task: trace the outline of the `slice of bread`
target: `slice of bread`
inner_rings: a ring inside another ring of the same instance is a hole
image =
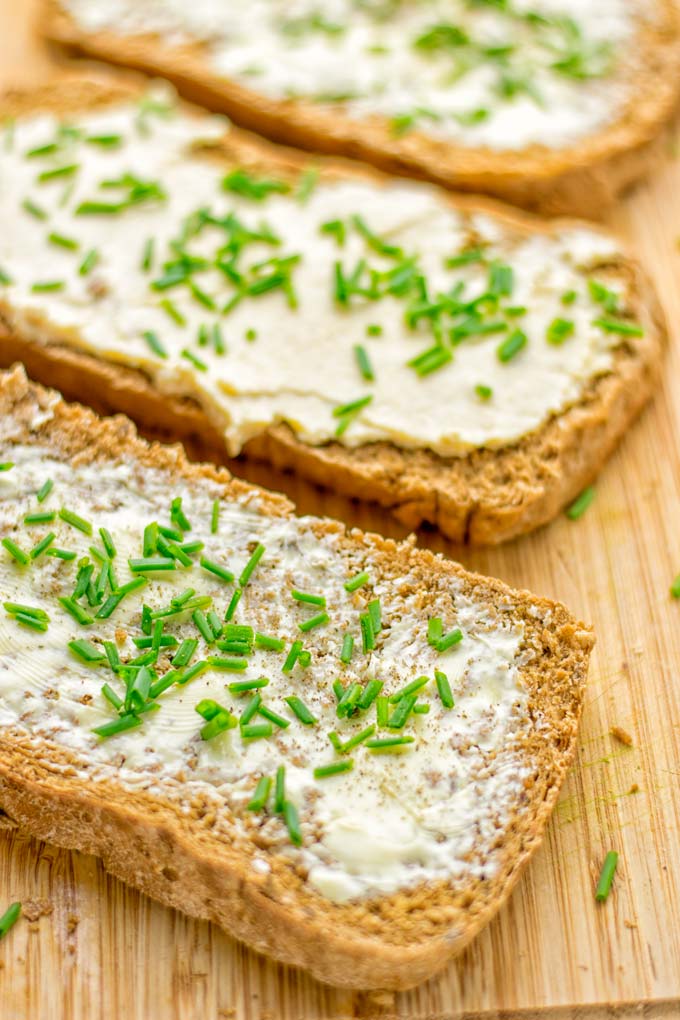
[[[48,0],[46,26],[48,36],[75,52],[171,78],[187,97],[277,141],[317,151],[359,158],[393,173],[424,178],[458,190],[489,194],[538,212],[600,217],[608,205],[648,169],[661,150],[661,133],[676,108],[680,86],[680,15],[674,0],[603,0],[596,4],[564,4],[562,12],[538,0],[529,13],[511,4],[392,4],[336,5],[328,25],[311,4],[306,22],[303,4],[291,20],[284,4],[251,4],[232,21],[223,5],[181,5],[158,2],[142,6],[126,0],[102,0],[96,5],[80,0]],[[465,41],[480,34],[493,44],[490,48]],[[313,97],[327,92],[356,93],[356,102],[348,95]]]
[[[174,120],[152,115],[130,91],[75,81],[7,98],[0,113],[14,117],[15,148],[0,151],[0,163],[12,185],[1,199],[6,228],[0,241],[0,325],[0,364],[22,360],[33,376],[102,411],[124,411],[151,434],[200,442],[203,457],[220,461],[239,452],[300,473],[349,497],[378,501],[411,528],[428,521],[458,542],[497,543],[547,522],[590,481],[652,391],[666,334],[662,314],[643,272],[612,236],[579,223],[539,221],[478,199],[455,198],[425,186],[395,181],[348,163],[319,161],[311,171],[300,155],[216,127],[213,120],[181,111]],[[273,241],[259,244],[269,277],[285,285],[234,305],[233,261],[222,262],[247,229],[261,231],[263,222]],[[221,211],[215,220],[229,240],[215,258],[203,235],[178,246],[172,239],[204,215],[208,205]],[[177,250],[210,257],[210,276],[184,277]],[[129,184],[130,159],[149,201],[117,203]],[[156,237],[155,263],[149,273],[143,267],[149,236]],[[338,286],[351,290],[354,266],[362,266],[365,280],[349,298]],[[415,367],[433,354],[443,355],[431,371]],[[131,141],[117,145],[117,131],[128,131]],[[369,361],[369,375],[357,360],[360,349]],[[40,112],[65,118],[66,130]],[[67,142],[50,150],[55,131]],[[146,133],[137,133],[140,108]],[[406,297],[395,281],[406,278]]]
[[[286,500],[231,478],[225,470],[188,464],[179,448],[147,445],[123,417],[102,420],[28,381],[21,367],[0,376],[0,578],[4,599],[0,621],[0,809],[33,836],[99,856],[109,871],[165,904],[215,922],[251,946],[333,984],[359,988],[405,988],[427,979],[460,951],[503,904],[540,840],[573,755],[593,635],[561,605],[470,573],[438,555],[314,517],[297,518]],[[317,778],[313,769],[352,760],[353,770]],[[284,768],[280,790],[250,802]],[[402,738],[397,748],[370,743]]]

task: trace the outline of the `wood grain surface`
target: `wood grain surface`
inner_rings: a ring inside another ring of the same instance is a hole
[[[612,225],[629,237],[657,283],[671,326],[672,342],[660,391],[599,478],[595,503],[579,522],[560,519],[540,532],[499,549],[477,552],[453,549],[435,534],[422,534],[421,542],[462,560],[468,566],[563,601],[597,628],[598,642],[593,659],[577,763],[563,791],[544,844],[506,908],[470,948],[437,979],[409,993],[364,996],[322,987],[299,972],[282,968],[237,945],[217,929],[161,907],[106,875],[96,859],[38,844],[0,822],[0,905],[22,899],[28,914],[0,945],[0,1017],[4,1020],[316,1020],[350,1018],[516,1017],[539,1016],[549,1020],[680,1017],[680,604],[669,597],[669,585],[680,568],[680,251],[680,164],[670,150],[664,166],[612,216]],[[32,83],[60,71],[34,32],[36,0],[0,0],[0,85]],[[259,482],[285,488],[304,510],[329,513],[395,536],[401,533],[387,518],[256,467],[244,472]],[[605,905],[596,905],[593,892],[601,861],[610,848],[621,853],[614,891]],[[626,747],[610,734],[613,725],[632,735],[633,747]]]

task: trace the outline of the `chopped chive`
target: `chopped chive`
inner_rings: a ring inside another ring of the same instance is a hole
[[[276,812],[280,813],[283,809],[286,800],[285,793],[285,766],[282,765],[277,768],[275,783],[275,800],[274,807]]]
[[[561,303],[566,306],[572,305],[576,300],[578,296],[577,291],[572,289],[567,291],[562,294],[561,299]]]
[[[360,623],[362,638],[362,643],[364,654],[375,648],[375,638],[370,613],[366,612],[360,615]]]
[[[73,527],[79,530],[88,536],[92,535],[93,529],[91,524],[77,514],[63,507],[59,512],[59,517],[64,521]]]
[[[164,299],[159,302],[159,306],[172,320],[177,325],[181,327],[186,326],[186,319],[174,303],[168,299]],[[185,357],[189,354],[189,360],[192,360],[192,356],[190,352],[183,351],[182,353]]]
[[[430,705],[427,703],[416,703],[413,707],[413,714],[429,714],[430,710]]]
[[[215,641],[215,636],[209,623],[203,611],[199,609],[195,609],[192,614],[192,619],[207,644],[211,644]]]
[[[91,625],[94,621],[93,617],[88,614],[72,597],[60,597],[59,601],[63,608],[79,623],[84,626]]]
[[[336,715],[341,718],[352,714],[363,691],[362,685],[356,682],[349,685],[342,694],[336,708]]]
[[[123,701],[108,683],[105,683],[102,687],[101,693],[104,697],[112,706],[117,712],[125,706]]]
[[[268,707],[263,705],[261,705],[258,710],[259,715],[271,722],[279,728],[284,729],[288,728],[290,725],[290,721],[281,716]]]
[[[345,589],[349,593],[353,593],[363,586],[369,583],[369,575],[367,571],[362,571],[343,584]]]
[[[248,665],[247,658],[210,656],[207,661],[210,667],[215,669],[231,671],[242,671],[246,669]]]
[[[595,894],[596,901],[601,902],[606,901],[611,890],[612,884],[618,861],[618,852],[614,851],[609,851],[606,856],[602,867]]]
[[[177,646],[178,642],[176,636],[161,634],[155,643],[153,636],[134,637],[133,641],[137,648],[141,650],[146,649],[153,648],[157,649],[161,647],[167,648]],[[156,624],[162,623],[162,620],[155,620]]]
[[[70,561],[76,558],[77,553],[69,550],[61,549],[55,549],[51,548],[47,550],[47,555],[58,558],[65,561]]]
[[[670,589],[670,592],[673,598],[680,598],[680,575],[678,575],[673,582]]]
[[[265,677],[259,677],[261,678],[229,683],[229,689],[231,693],[237,694],[263,688],[269,685],[269,679]]]
[[[566,516],[571,520],[576,520],[580,518],[590,506],[594,499],[595,494],[595,490],[592,485],[583,490],[573,503],[565,511]]]
[[[271,790],[272,782],[271,777],[263,776],[259,780],[252,798],[247,805],[247,810],[254,811],[260,811],[264,809],[268,802]]]
[[[605,332],[618,334],[623,336],[640,337],[644,336],[644,330],[639,324],[621,319],[613,318],[600,318],[593,320],[592,324]]]
[[[443,627],[442,620],[436,617],[434,618],[428,618],[427,642],[434,648],[443,635]]]
[[[79,170],[79,164],[71,164],[41,172],[37,178],[39,182],[44,183],[54,180],[72,176]]]
[[[156,332],[151,330],[146,330],[142,335],[151,351],[159,357],[167,360],[168,354],[166,349],[160,340]]]
[[[22,208],[37,220],[44,221],[48,218],[47,212],[41,207],[28,198],[25,198],[22,203]]]
[[[313,773],[315,779],[320,779],[347,772],[352,770],[354,766],[353,758],[343,759],[344,760],[335,761],[325,765],[316,767]]]
[[[42,553],[46,551],[55,539],[56,535],[52,532],[50,532],[30,550],[29,554],[31,559],[37,559]]]
[[[98,663],[104,661],[106,657],[105,653],[99,648],[89,641],[84,639],[79,639],[68,642],[69,649],[79,658],[83,661],[89,664]]]
[[[455,628],[447,634],[443,635],[438,641],[435,647],[438,652],[443,652],[456,645],[462,641],[463,637],[463,633],[459,628]]]
[[[302,642],[296,639],[292,644],[287,657],[282,667],[282,671],[285,673],[291,672],[299,658],[302,648]]]
[[[392,713],[388,719],[387,726],[391,729],[403,729],[416,704],[418,695],[416,693],[406,696],[402,696],[398,701]]]
[[[375,725],[371,724],[363,730],[355,734],[339,747],[339,753],[346,753],[363,743],[371,737],[372,737],[375,731]]]
[[[242,591],[241,588],[237,588],[233,594],[225,614],[225,621],[230,621],[233,617],[242,595]]]
[[[42,293],[57,292],[63,290],[65,286],[64,281],[42,281],[34,283],[31,287],[31,292],[36,293]]]
[[[354,642],[354,638],[352,634],[346,633],[343,638],[342,649],[341,648],[340,658],[343,663],[347,664],[351,661],[353,652]]]
[[[0,918],[0,939],[4,938],[16,923],[21,915],[21,903],[14,901]]]
[[[55,232],[48,233],[48,242],[55,246],[63,248],[72,251],[78,250],[80,246],[79,242],[72,238],[70,238]]]
[[[493,395],[493,389],[487,385],[481,384],[477,384],[475,387],[475,392],[480,399],[485,400],[490,399]]]
[[[114,559],[116,555],[116,548],[110,533],[106,528],[102,527],[98,530],[107,555],[110,559]]]
[[[237,726],[238,723],[235,717],[225,709],[219,708],[218,712],[200,729],[200,738],[205,741],[212,739],[222,733]]]
[[[177,681],[179,685],[183,686],[204,672],[209,668],[209,663],[205,660],[200,660],[190,667],[181,675]]]
[[[54,483],[52,479],[47,479],[38,491],[36,497],[39,503],[43,503],[51,491],[53,487]]]
[[[25,155],[27,159],[40,158],[46,156],[55,154],[58,150],[59,146],[57,142],[50,142],[27,151],[26,151]]]
[[[318,721],[309,709],[299,697],[292,695],[285,698],[286,702],[297,718],[305,725],[313,725]]]
[[[383,685],[383,681],[373,679],[369,681],[357,703],[358,707],[362,710],[367,710],[373,703],[381,692]]]
[[[517,355],[526,345],[528,341],[526,334],[522,330],[516,329],[497,347],[497,357],[503,363],[507,363]]]
[[[240,727],[241,735],[243,739],[257,739],[270,737],[273,733],[273,725],[268,721],[263,723],[250,723]]]
[[[371,622],[371,626],[374,634],[378,634],[382,628],[381,605],[379,599],[372,599],[367,605],[367,609]]]
[[[336,732],[329,732],[328,737],[331,743],[334,748],[338,753],[342,753],[343,744]]]
[[[332,411],[333,416],[341,419],[335,431],[336,436],[341,436],[363,409],[371,403],[373,399],[373,395],[368,395],[351,402],[335,407]]]
[[[141,267],[144,272],[149,272],[152,266],[154,249],[154,239],[150,238],[145,243],[141,263]]]
[[[24,517],[24,523],[28,524],[49,523],[53,522],[56,516],[56,512],[44,511],[46,512],[40,512],[28,514]]]
[[[262,634],[258,632],[254,637],[254,641],[255,647],[267,650],[278,651],[282,651],[285,646],[285,640]]]
[[[376,738],[368,740],[365,745],[368,749],[374,753],[397,751],[404,747],[413,743],[415,738],[411,736],[390,736],[392,737]]]
[[[22,612],[18,612],[12,617],[16,622],[24,625],[34,630],[42,632],[46,632],[48,628],[48,624],[46,620]]]
[[[445,260],[445,266],[448,268],[457,268],[482,261],[484,257],[484,251],[480,248],[472,248],[464,251],[457,255],[450,257]]]
[[[151,557],[132,558],[127,561],[131,572],[136,573],[162,571],[172,571],[176,569],[176,562],[173,558],[167,557]]]
[[[453,355],[450,350],[438,344],[436,344],[407,362],[408,367],[413,368],[420,377],[424,377],[441,368],[452,360]]]
[[[317,614],[316,614],[298,625],[300,631],[305,633],[319,626],[326,624],[330,618],[328,613],[325,610]]]
[[[226,583],[231,583],[234,579],[234,575],[228,570],[220,564],[207,558],[202,556],[199,561],[202,568],[208,572],[216,576]]]
[[[285,801],[282,810],[283,815],[288,831],[291,842],[296,846],[300,846],[303,842],[298,813],[293,803],[289,801]]]
[[[212,504],[211,519],[211,533],[215,535],[218,531],[219,522],[220,504],[219,499],[215,499]]]
[[[332,686],[335,694],[338,701],[344,696],[345,688],[341,680],[337,679]]]
[[[4,547],[10,554],[17,563],[24,566],[30,564],[30,556],[21,549],[18,545],[8,538],[2,538],[2,544]]]
[[[301,174],[296,192],[295,197],[301,204],[305,204],[315,189],[318,183],[320,174],[318,168],[314,167],[309,167]]]
[[[369,356],[365,348],[361,345],[355,345],[353,349],[359,371],[363,379],[367,381],[374,381],[375,377],[374,371],[371,364]]]
[[[5,270],[0,266],[0,285],[8,285],[13,282],[11,278]]]
[[[119,717],[117,720],[92,729],[94,733],[103,738],[108,738],[136,727],[142,725],[143,719],[136,715],[130,713]]]
[[[447,675],[438,670],[435,670],[435,680],[440,698],[444,707],[450,709],[454,707],[454,700],[449,681]]]
[[[383,728],[387,726],[389,714],[389,700],[386,696],[380,695],[376,700],[376,704],[377,722],[378,726]]]
[[[181,350],[181,356],[191,363],[196,369],[203,372],[207,371],[207,364],[199,358],[192,352],[189,349],[185,348]]]
[[[241,574],[239,578],[239,584],[241,588],[245,587],[248,583],[254,571],[261,559],[265,551],[265,546],[260,542],[256,547]]]
[[[549,325],[546,332],[546,338],[549,343],[556,346],[560,345],[567,339],[573,335],[575,331],[575,326],[574,322],[557,316]]]
[[[86,136],[85,141],[90,144],[96,145],[105,148],[110,148],[119,146],[123,140],[121,135],[117,134],[103,134],[99,135]]]
[[[252,719],[257,713],[262,702],[262,698],[259,692],[257,692],[252,697],[242,712],[239,722],[242,727],[248,725]]]
[[[44,620],[49,621],[49,616],[47,612],[41,608],[28,606],[28,605],[6,601],[3,606],[8,614],[13,615],[20,613]]]
[[[321,607],[326,608],[326,600],[325,596],[315,595],[303,592],[293,589],[290,593],[293,599],[299,602]]]
[[[372,337],[377,337],[382,335],[383,331],[383,327],[378,324],[369,324],[366,328],[366,335]]]
[[[180,668],[187,665],[195,653],[198,646],[198,639],[194,638],[184,638],[172,659],[172,665],[176,668]]]

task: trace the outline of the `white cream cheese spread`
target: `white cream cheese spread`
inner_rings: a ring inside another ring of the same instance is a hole
[[[202,57],[217,77],[233,80],[275,99],[301,97],[339,106],[352,117],[364,118],[376,115],[391,119],[396,135],[416,126],[433,136],[465,145],[502,150],[520,150],[531,145],[563,148],[606,127],[620,115],[629,97],[625,68],[635,57],[635,38],[650,6],[647,0],[517,0],[503,4],[476,0],[251,0],[246,5],[229,0],[144,0],[62,0],[79,28],[88,32],[111,31],[122,36],[155,33],[171,46],[197,42],[205,47]]]
[[[12,329],[39,341],[58,342],[143,371],[163,393],[194,397],[223,432],[231,454],[271,425],[285,421],[303,442],[317,445],[337,438],[348,447],[383,440],[402,448],[428,448],[445,457],[463,455],[476,448],[511,445],[578,401],[594,378],[609,371],[622,336],[612,317],[612,301],[591,288],[598,263],[617,259],[617,242],[595,229],[580,226],[526,237],[489,215],[457,211],[435,189],[401,182],[382,186],[363,180],[316,180],[311,173],[288,185],[269,175],[230,171],[194,149],[198,141],[219,139],[225,127],[215,118],[190,118],[147,98],[140,107],[130,103],[59,123],[45,114],[17,121],[0,150],[0,309]]]
[[[341,530],[308,518],[269,517],[259,510],[257,493],[222,502],[215,518],[216,482],[186,483],[134,462],[68,462],[49,448],[10,440],[19,433],[11,414],[2,417],[0,431],[0,475],[0,723],[71,754],[77,773],[171,800],[185,810],[196,795],[230,808],[237,822],[227,824],[218,809],[213,832],[225,838],[247,818],[258,817],[275,852],[294,857],[314,888],[334,902],[381,894],[435,879],[458,881],[492,875],[497,866],[498,832],[520,806],[531,762],[521,755],[522,741],[542,720],[530,703],[520,670],[533,654],[524,643],[523,626],[502,599],[493,618],[452,578],[433,578],[426,609],[416,576],[388,576],[370,548],[341,541]],[[174,530],[190,564],[175,561],[175,569],[137,569],[138,558],[169,559],[152,546]],[[248,809],[260,780],[285,769],[285,799],[295,817],[277,812],[273,784],[259,813]],[[383,685],[368,707],[339,718],[337,678],[345,692],[376,680]],[[128,698],[142,725],[104,738],[92,731],[127,717],[128,708],[111,702]],[[233,716],[233,727],[202,739],[211,700]],[[422,678],[402,728],[394,728],[395,694]],[[234,626],[254,629],[244,649],[219,647]],[[370,603],[379,603],[381,622],[372,624],[373,648],[363,642],[362,618],[371,614]],[[353,770],[317,778],[314,769],[351,759]],[[111,595],[140,577],[147,583],[124,596],[109,614]],[[182,669],[171,665],[187,638],[196,642]],[[178,680],[158,695],[152,685],[175,670]],[[312,717],[303,722],[287,699],[294,695]],[[330,732],[343,744],[361,734],[353,749],[335,751]],[[286,665],[294,642],[302,641],[302,653],[294,666]],[[215,642],[203,628],[216,626],[214,612],[225,629]],[[239,582],[243,591],[229,623],[224,622]],[[370,742],[403,737],[403,745],[386,749]],[[184,684],[181,679],[200,661],[208,664]],[[141,669],[151,670],[152,688],[144,688]],[[321,612],[328,618],[307,629],[307,622]],[[347,633],[355,639],[351,658],[346,653]],[[317,598],[317,603],[298,600],[292,591]],[[434,671],[447,677],[448,698]],[[266,859],[256,857],[255,870],[266,870]],[[257,713],[251,712],[254,697],[262,698]],[[186,598],[203,600],[199,611]],[[174,614],[153,616],[175,605]]]

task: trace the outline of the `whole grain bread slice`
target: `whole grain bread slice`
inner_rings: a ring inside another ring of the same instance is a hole
[[[219,75],[210,66],[207,43],[171,43],[152,34],[132,36],[109,30],[90,33],[77,23],[59,0],[47,0],[44,24],[47,36],[73,53],[137,69],[172,80],[186,98],[230,116],[237,123],[274,140],[313,151],[358,158],[391,173],[425,179],[459,191],[488,194],[534,211],[550,215],[578,215],[599,219],[620,195],[658,162],[665,142],[663,132],[674,114],[680,93],[680,13],[673,0],[654,0],[649,19],[642,27],[625,76],[630,95],[617,118],[598,132],[564,148],[535,144],[519,151],[469,147],[441,140],[421,129],[397,137],[386,119],[375,115],[359,119],[349,116],[340,102],[331,107],[300,98],[277,99]]]
[[[287,424],[271,425],[245,444],[244,455],[299,474],[348,497],[377,502],[410,528],[430,522],[456,543],[497,544],[548,522],[594,478],[609,454],[654,390],[666,337],[664,317],[648,279],[636,261],[623,254],[596,267],[598,274],[625,289],[628,314],[644,328],[644,337],[622,337],[615,351],[613,369],[592,379],[578,401],[517,442],[498,448],[480,448],[464,456],[444,458],[427,449],[404,449],[383,441],[350,448],[337,441],[314,446],[301,441]],[[67,398],[85,402],[101,413],[124,412],[151,438],[185,441],[200,459],[228,462],[224,436],[209,407],[178,392],[161,392],[143,370],[112,362],[74,347],[62,331],[52,334],[40,318],[30,330],[12,328],[12,306],[0,298],[0,365],[5,367],[20,359],[37,381],[58,387]],[[63,116],[114,104],[136,92],[135,85],[105,85],[74,78],[43,89],[8,93],[0,105],[0,116],[21,116],[43,109]],[[205,156],[258,174],[273,175],[292,183],[299,180],[309,164],[298,152],[280,148],[233,129]],[[464,212],[489,214],[511,236],[549,235],[574,225],[569,221],[543,221],[484,199],[451,195],[450,205]],[[368,179],[380,185],[389,179],[348,161],[330,160],[314,163],[321,179]]]
[[[99,856],[108,871],[167,905],[218,924],[238,938],[281,961],[307,968],[322,981],[357,988],[404,988],[425,980],[459,952],[503,904],[541,838],[573,755],[593,635],[561,605],[464,571],[459,565],[408,543],[398,544],[324,520],[304,519],[303,523],[320,543],[331,537],[356,566],[364,561],[383,586],[386,608],[407,576],[427,609],[436,591],[456,588],[492,621],[522,625],[523,636],[517,659],[527,697],[527,722],[520,748],[527,774],[516,806],[492,839],[486,871],[456,880],[439,880],[343,903],[331,902],[310,886],[299,858],[264,837],[255,823],[243,833],[223,795],[182,797],[182,783],[163,786],[146,781],[132,787],[117,780],[117,772],[98,773],[85,751],[67,746],[59,736],[6,713],[8,685],[22,682],[21,663],[0,673],[0,809],[34,837]],[[18,369],[0,376],[1,462],[11,462],[19,447],[38,447],[76,473],[92,466],[123,465],[137,477],[160,471],[170,493],[179,482],[194,493],[219,490],[223,509],[242,502],[255,507],[262,520],[291,518],[294,509],[285,500],[231,478],[225,470],[188,464],[179,447],[148,446],[123,416],[103,420],[35,385]],[[0,510],[8,521],[14,502],[5,500]],[[256,856],[264,867],[251,867]],[[191,781],[191,765],[183,778]]]

